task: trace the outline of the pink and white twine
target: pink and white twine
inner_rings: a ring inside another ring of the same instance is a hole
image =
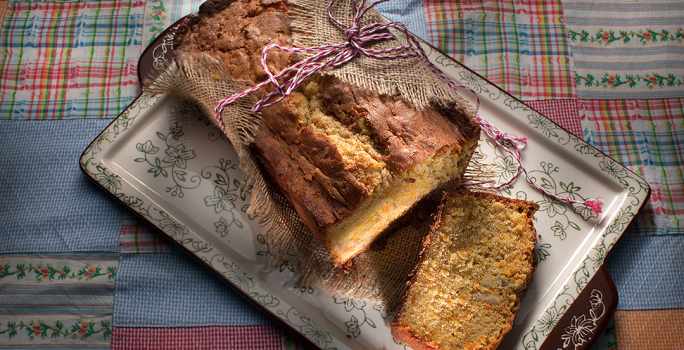
[[[340,66],[348,62],[359,53],[375,59],[388,60],[411,58],[419,58],[446,84],[459,96],[458,87],[472,92],[476,99],[476,111],[479,110],[480,99],[474,90],[449,78],[429,60],[418,40],[402,23],[392,22],[384,24],[375,23],[360,27],[361,19],[367,11],[379,4],[390,0],[381,0],[366,6],[366,0],[362,0],[358,5],[356,0],[351,0],[356,10],[352,25],[343,24],[332,16],[331,9],[336,0],[331,0],[327,10],[329,16],[332,21],[346,30],[347,41],[339,44],[304,48],[291,48],[273,44],[266,46],[261,55],[262,66],[269,78],[253,87],[219,101],[215,107],[215,116],[220,128],[225,132],[225,128],[221,119],[221,113],[224,107],[269,84],[273,85],[275,89],[256,103],[251,110],[252,114],[279,102],[294,91],[302,83],[319,71]],[[522,164],[521,153],[527,142],[526,138],[504,133],[476,114],[476,120],[488,136],[495,141],[498,146],[516,159],[517,167],[515,174],[505,182],[490,186],[478,185],[484,188],[498,189],[510,185],[517,178],[521,171],[525,173],[527,180],[537,189],[552,198],[572,204],[581,204],[587,206],[596,216],[602,212],[603,198],[601,197],[580,201],[567,197],[562,197],[552,193],[537,184]],[[273,75],[267,67],[266,58],[269,51],[274,48],[293,53],[317,53]],[[394,35],[386,31],[378,33],[390,28],[403,32],[409,45],[382,50],[365,49],[362,44],[378,40],[397,39]],[[277,80],[294,72],[294,75],[281,84]],[[337,53],[326,61],[319,60],[335,53]],[[504,145],[511,144],[513,149]]]

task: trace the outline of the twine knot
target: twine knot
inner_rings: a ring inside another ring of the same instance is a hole
[[[347,38],[347,40],[351,42],[356,41],[359,39],[361,31],[359,27],[357,26],[351,26],[350,28],[346,30],[345,34]]]

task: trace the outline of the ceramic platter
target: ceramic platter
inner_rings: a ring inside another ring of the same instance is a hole
[[[295,287],[296,271],[286,264],[274,267],[269,264],[270,251],[255,218],[245,214],[250,198],[237,192],[242,176],[234,150],[224,136],[193,106],[168,95],[152,97],[144,92],[100,134],[84,152],[80,161],[82,170],[109,193],[193,255],[264,311],[307,342],[322,349],[404,349],[404,345],[395,341],[390,332],[392,312],[370,302],[339,297],[318,289]],[[503,131],[528,138],[529,142],[523,153],[523,160],[534,179],[550,192],[578,199],[601,196],[605,199],[604,212],[597,217],[586,207],[565,205],[544,196],[520,177],[511,188],[501,191],[503,195],[531,200],[540,205],[535,226],[539,235],[536,251],[540,262],[529,291],[524,297],[513,328],[499,349],[585,349],[601,332],[617,306],[617,292],[602,264],[606,256],[651,193],[647,183],[623,166],[468,69],[433,48],[426,46],[430,59],[451,78],[469,86],[479,94],[481,101],[480,115]],[[145,78],[152,67],[172,57],[173,25],[144,52],[139,65],[141,78]],[[501,179],[507,178],[516,169],[513,159],[494,148],[490,140],[482,139],[479,150]]]

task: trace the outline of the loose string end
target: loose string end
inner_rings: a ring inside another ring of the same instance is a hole
[[[528,139],[525,137],[518,137],[514,135],[507,135],[507,140],[511,142],[518,151],[522,151],[525,147],[527,144]]]
[[[603,201],[603,197],[599,197],[595,198],[591,198],[581,203],[590,208],[595,215],[598,215],[602,213],[602,207],[604,203]]]

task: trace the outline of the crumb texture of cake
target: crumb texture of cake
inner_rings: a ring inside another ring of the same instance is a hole
[[[415,349],[495,349],[510,330],[522,296],[529,286],[537,263],[535,252],[536,234],[532,221],[538,205],[532,202],[507,198],[487,193],[461,190],[445,194],[431,232],[425,239],[423,252],[392,324],[392,333],[395,338]]]
[[[398,96],[383,95],[344,82],[323,72],[311,78],[280,102],[262,110],[262,123],[251,147],[271,183],[281,190],[302,221],[329,253],[334,264],[340,266],[367,249],[373,241],[383,233],[389,225],[435,189],[460,181],[479,139],[480,128],[464,106],[454,104],[418,110]],[[179,30],[175,43],[178,55],[189,57],[204,52],[221,59],[236,82],[245,86],[253,86],[267,78],[260,61],[263,48],[270,43],[291,47],[292,37],[287,10],[288,3],[283,0],[238,0],[230,1],[208,0],[196,15],[189,17]],[[267,65],[275,73],[296,62],[297,57],[280,50],[271,50],[268,55]]]

